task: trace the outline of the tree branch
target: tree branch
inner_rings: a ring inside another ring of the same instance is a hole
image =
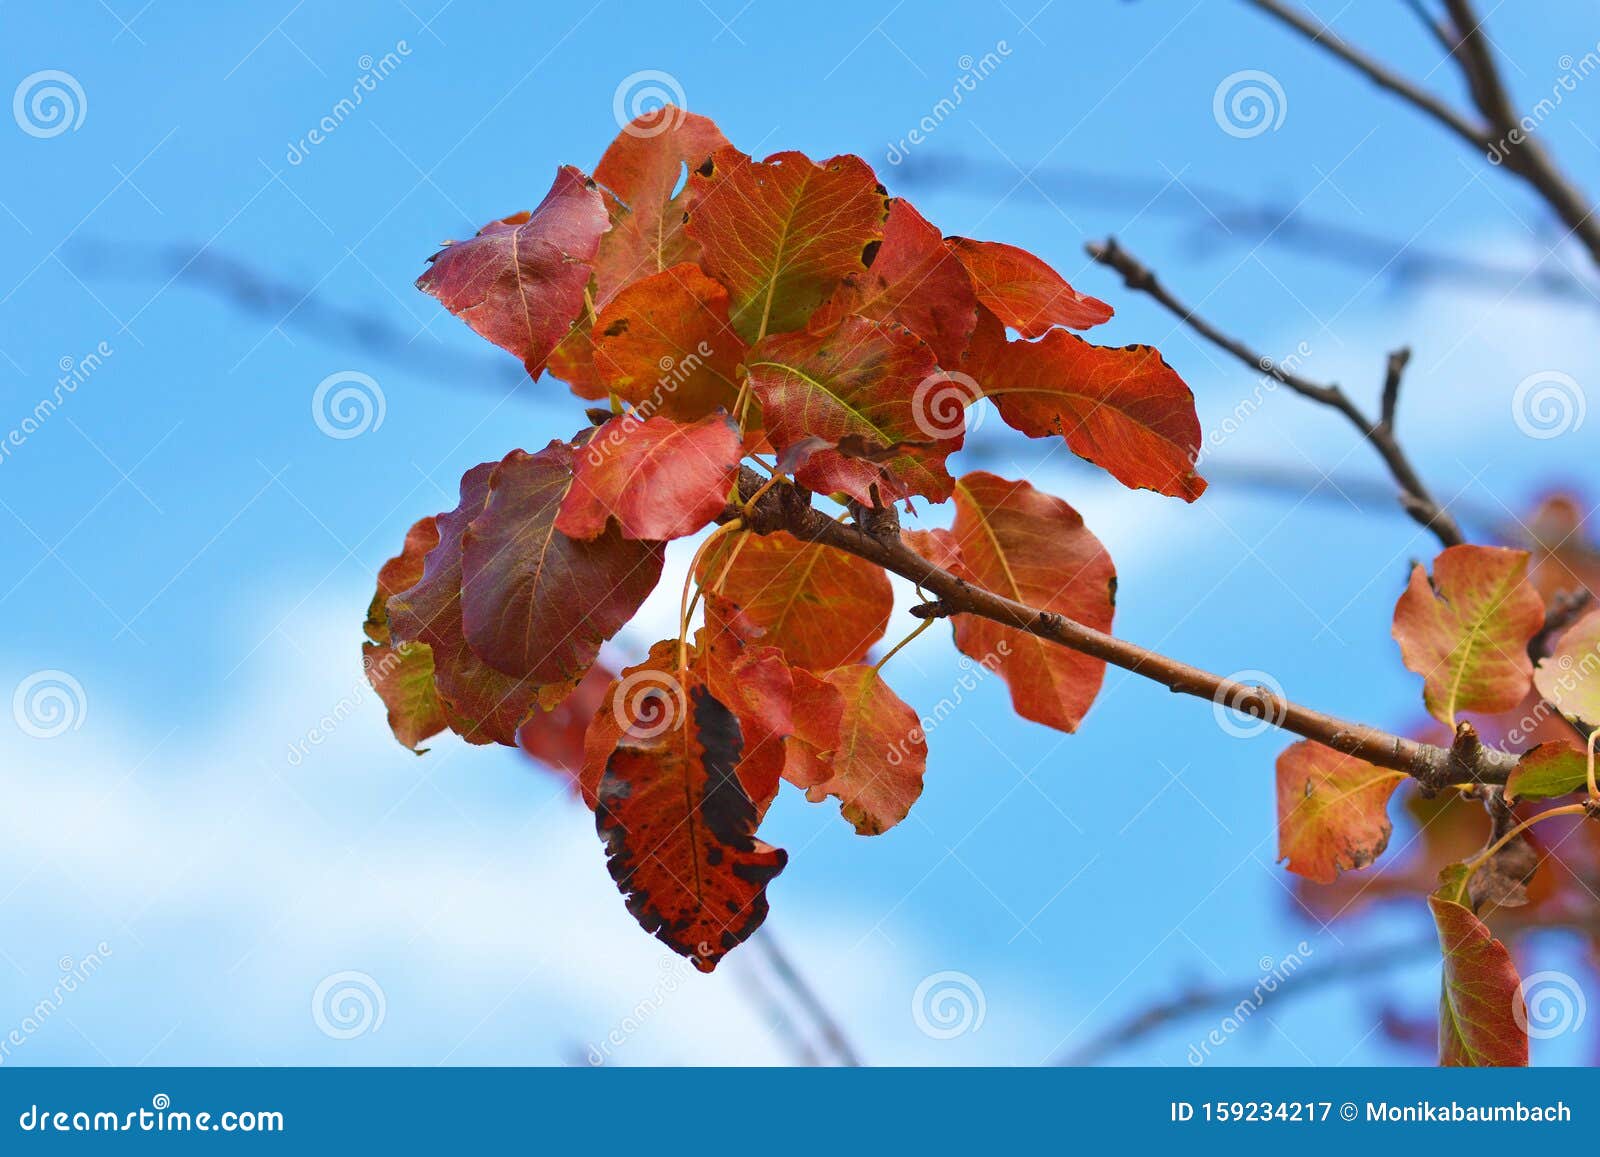
[[[1149,295],[1201,336],[1254,369],[1262,371],[1300,395],[1330,407],[1344,415],[1379,454],[1402,491],[1402,505],[1416,521],[1432,532],[1444,546],[1459,545],[1466,540],[1453,516],[1431,494],[1414,469],[1392,430],[1393,409],[1398,397],[1401,376],[1410,355],[1406,349],[1389,355],[1383,399],[1383,418],[1374,422],[1335,384],[1320,384],[1286,369],[1238,339],[1225,334],[1172,295],[1149,268],[1119,246],[1114,237],[1085,247],[1091,259],[1120,273],[1129,288]]]
[[[971,584],[917,554],[897,536],[873,537],[854,525],[839,522],[811,507],[809,494],[784,480],[768,488],[749,514],[750,529],[762,535],[783,529],[799,539],[821,543],[857,556],[909,580],[936,597],[944,614],[971,613],[1091,656],[1185,694],[1224,703],[1238,711],[1379,766],[1407,773],[1432,790],[1460,782],[1504,784],[1518,762],[1517,757],[1483,745],[1463,755],[1310,709],[1260,687],[1222,677],[1052,613]],[[769,481],[745,466],[738,482],[742,501],[748,501]],[[726,523],[745,516],[743,506],[731,503],[717,521]]]

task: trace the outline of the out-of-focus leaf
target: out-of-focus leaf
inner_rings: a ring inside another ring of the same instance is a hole
[[[1539,662],[1533,681],[1541,695],[1571,720],[1593,727],[1600,727],[1600,610],[1593,610],[1572,624],[1559,638],[1549,656]]]

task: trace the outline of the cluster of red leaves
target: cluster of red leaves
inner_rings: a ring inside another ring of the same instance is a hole
[[[1600,833],[1580,815],[1563,816],[1498,844],[1517,824],[1539,813],[1532,803],[1588,790],[1589,759],[1581,737],[1600,721],[1600,611],[1591,611],[1545,638],[1547,616],[1578,593],[1600,590],[1600,553],[1586,542],[1577,504],[1558,496],[1544,502],[1527,523],[1528,549],[1485,546],[1449,547],[1434,560],[1431,575],[1418,565],[1396,605],[1393,629],[1405,665],[1423,678],[1423,702],[1435,722],[1423,738],[1448,746],[1464,728],[1475,739],[1521,756],[1502,794],[1468,786],[1432,797],[1416,792],[1407,802],[1417,826],[1400,865],[1363,880],[1342,879],[1340,873],[1371,866],[1391,841],[1390,798],[1408,777],[1309,741],[1294,744],[1278,760],[1279,854],[1291,871],[1324,887],[1300,892],[1301,902],[1321,920],[1331,920],[1379,901],[1428,893],[1444,957],[1438,1057],[1446,1065],[1523,1065],[1529,1061],[1528,1018],[1516,963],[1486,922],[1506,910],[1530,906],[1533,923],[1593,925],[1593,898],[1600,883]],[[1485,801],[1493,818],[1488,843],[1482,842]],[[1600,961],[1600,930],[1589,936]]]
[[[369,668],[398,738],[411,747],[448,727],[472,743],[513,743],[570,772],[595,815],[613,876],[639,923],[706,971],[759,926],[786,854],[755,837],[760,820],[785,780],[816,802],[832,797],[858,833],[875,836],[902,820],[921,793],[927,751],[919,717],[864,660],[887,626],[893,597],[885,574],[857,557],[780,533],[757,535],[735,523],[702,544],[691,575],[705,625],[659,644],[615,678],[595,665],[599,650],[632,616],[660,578],[665,543],[729,521],[744,464],[859,509],[955,498],[954,528],[907,534],[934,561],[971,581],[1103,630],[1111,626],[1115,573],[1108,554],[1070,506],[1025,484],[982,473],[952,478],[946,460],[963,445],[966,407],[989,396],[1005,422],[1030,438],[1056,437],[1127,485],[1194,500],[1205,487],[1192,468],[1200,434],[1190,391],[1152,348],[1094,346],[1070,332],[1108,321],[1111,308],[1078,292],[1039,258],[1009,245],[943,236],[906,201],[890,196],[860,157],[746,156],[707,119],[667,107],[642,116],[615,138],[590,177],[567,165],[536,209],[503,218],[437,253],[418,285],[484,337],[518,357],[535,379],[548,370],[582,398],[611,403],[574,437],[468,470],[456,509],[419,522],[382,572],[367,624]],[[1099,690],[1104,664],[1006,627],[962,615],[954,625],[958,649],[1002,674],[1023,717],[1073,731]]]

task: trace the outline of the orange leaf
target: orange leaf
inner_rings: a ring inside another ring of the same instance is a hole
[[[1114,610],[1115,569],[1103,546],[1070,505],[1021,481],[1009,481],[983,471],[963,476],[955,486],[956,518],[951,532],[972,579],[988,589],[1102,631],[1110,630]],[[1022,717],[1068,732],[1074,731],[1096,696],[1104,675],[1104,662],[1026,633],[973,615],[957,615],[954,620],[955,640],[960,651],[988,668],[998,670],[1010,688],[1014,708]]]
[[[626,540],[666,541],[692,534],[708,524],[725,506],[743,451],[738,428],[721,412],[688,426],[658,416],[642,421],[630,415],[613,418],[598,429],[576,455],[573,480],[555,516],[555,530],[574,539],[592,540],[604,535],[613,519]]]
[[[1363,868],[1375,861],[1386,848],[1393,830],[1386,811],[1389,799],[1406,774],[1383,769],[1310,740],[1295,743],[1277,758],[1278,861],[1287,860],[1288,870],[1320,883],[1333,883],[1341,871]]]
[[[1424,677],[1424,701],[1431,715],[1453,728],[1459,711],[1492,713],[1517,707],[1529,688],[1533,666],[1526,647],[1545,622],[1543,602],[1526,578],[1529,555],[1525,551],[1469,545],[1451,546],[1435,558],[1432,585],[1420,564],[1413,571],[1408,587],[1396,604],[1392,633],[1400,646],[1406,667]]]
[[[734,771],[741,752],[741,734],[734,716],[703,684],[692,683],[682,700],[665,702],[662,709],[674,715],[665,731],[651,727],[624,734],[609,758],[599,790],[595,825],[606,846],[611,873],[639,924],[704,972],[711,972],[724,955],[755,932],[767,916],[766,884],[784,869],[788,854],[755,838],[758,815]]]
[[[923,790],[927,748],[920,721],[914,710],[896,695],[871,666],[857,665],[838,668],[824,675],[826,682],[838,690],[843,706],[837,741],[829,761],[830,777],[807,788],[810,802],[820,802],[829,794],[841,800],[841,813],[861,835],[879,835],[905,817]]]
[[[1105,303],[1076,291],[1047,264],[1032,254],[1011,245],[953,237],[946,241],[968,272],[979,301],[1008,326],[1028,338],[1037,338],[1056,325],[1084,329],[1107,321],[1114,311]]]

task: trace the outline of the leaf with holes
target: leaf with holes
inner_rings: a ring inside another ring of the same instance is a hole
[[[1007,480],[983,471],[963,476],[955,486],[956,515],[951,533],[971,580],[992,591],[1104,632],[1110,629],[1113,615],[1116,575],[1110,556],[1071,506],[1023,482]],[[1065,731],[1074,731],[1096,697],[1104,675],[1104,662],[1011,627],[965,613],[953,619],[957,648],[989,670],[997,670],[1008,684],[1014,709],[1025,718]]]
[[[1278,859],[1291,871],[1320,883],[1333,883],[1341,871],[1361,869],[1373,863],[1387,847],[1393,829],[1386,812],[1389,799],[1406,774],[1381,768],[1309,740],[1293,744],[1277,760]]]
[[[613,521],[627,540],[665,541],[689,535],[703,528],[724,509],[743,451],[738,428],[723,414],[714,414],[689,426],[656,416],[643,421],[631,416],[615,417],[600,427],[574,457],[573,479],[555,515],[555,530],[573,539],[592,540],[602,537]]]
[[[599,789],[595,824],[607,851],[611,874],[640,925],[704,972],[712,971],[725,954],[755,932],[768,914],[767,884],[785,868],[787,853],[755,838],[758,814],[735,772],[743,742],[735,717],[702,683],[691,683],[671,728],[651,736],[625,734],[609,757]]]
[[[430,258],[430,267],[416,283],[482,336],[521,359],[531,376],[537,377],[553,351],[582,313],[591,264],[608,221],[604,200],[588,178],[571,166],[562,166],[548,195],[532,213],[520,213],[488,224],[468,241],[451,243]]]
[[[1493,713],[1517,707],[1529,688],[1533,666],[1527,652],[1528,643],[1544,624],[1544,603],[1526,578],[1528,552],[1495,547],[1464,545],[1446,548],[1434,561],[1432,584],[1420,564],[1413,571],[1409,584],[1396,605],[1392,634],[1399,644],[1406,667],[1424,677],[1424,702],[1432,715],[1453,729],[1458,711]]]

